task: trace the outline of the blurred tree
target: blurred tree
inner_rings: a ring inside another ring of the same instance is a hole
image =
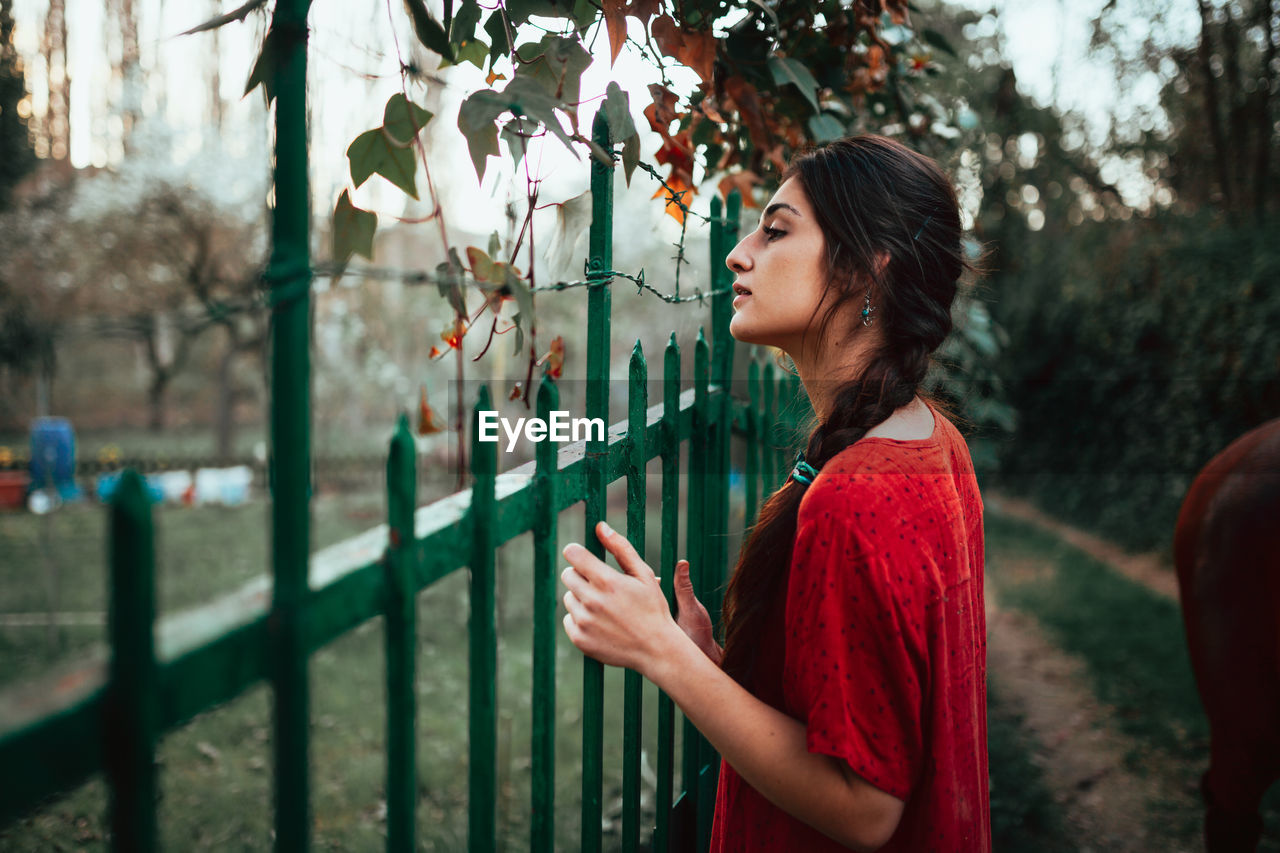
[[[89,278],[83,280],[77,311],[91,318],[96,333],[135,340],[141,345],[151,376],[147,391],[150,429],[162,430],[166,422],[166,395],[173,378],[187,367],[195,342],[213,327],[222,330],[224,342],[216,367],[215,452],[224,459],[232,454],[236,402],[255,393],[236,369],[245,356],[262,358],[266,337],[266,315],[258,295],[266,249],[261,221],[244,216],[244,208],[221,205],[215,198],[186,183],[155,174],[140,183],[135,176],[106,173],[86,182],[69,217]]]
[[[0,210],[7,206],[12,188],[34,167],[36,160],[28,125],[29,103],[23,66],[14,43],[14,20],[12,12],[12,0],[0,0]]]

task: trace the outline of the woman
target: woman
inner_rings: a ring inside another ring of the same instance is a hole
[[[712,836],[712,850],[813,851],[845,849],[899,851],[986,851],[990,846],[986,737],[982,506],[967,447],[951,421],[918,395],[930,357],[951,330],[951,305],[965,264],[956,193],[936,163],[885,137],[863,136],[837,141],[795,159],[759,224],[726,258],[737,277],[731,332],[737,340],[779,347],[792,357],[818,420],[788,482],[765,502],[730,581],[725,598],[725,649],[716,646],[705,610],[693,596],[686,561],[676,567],[678,622],[672,618],[656,577],[623,537],[601,522],[596,533],[624,571],[619,575],[577,543],[565,547],[565,631],[581,651],[606,663],[636,669],[668,693],[723,757]]]

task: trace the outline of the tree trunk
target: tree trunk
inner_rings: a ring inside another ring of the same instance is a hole
[[[1277,79],[1273,69],[1276,58],[1276,48],[1272,23],[1273,0],[1262,0],[1260,15],[1265,42],[1262,69],[1262,80],[1257,92],[1256,134],[1256,155],[1253,180],[1255,196],[1254,201],[1255,215],[1260,222],[1266,217],[1270,180],[1270,158],[1273,130],[1271,118],[1271,96],[1277,84]]]
[[[1234,209],[1234,200],[1228,167],[1227,154],[1219,107],[1217,81],[1212,70],[1212,58],[1213,52],[1210,40],[1211,12],[1207,0],[1198,0],[1201,23],[1201,29],[1198,54],[1205,83],[1205,111],[1215,158],[1216,173],[1223,199],[1223,205],[1228,212]]]
[[[169,376],[161,370],[153,374],[153,378],[148,390],[148,405],[149,409],[148,428],[151,432],[156,433],[162,432],[165,427],[165,410],[166,394]]]
[[[238,351],[237,344],[233,334],[229,332],[227,346],[219,361],[217,372],[217,385],[215,418],[215,454],[219,460],[229,460],[232,455],[234,436],[234,411],[237,395],[234,385],[233,368]]]

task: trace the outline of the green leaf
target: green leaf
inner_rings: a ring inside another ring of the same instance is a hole
[[[460,106],[458,120],[459,129],[467,140],[469,151],[478,179],[482,183],[488,156],[500,156],[495,121],[498,116],[508,109],[509,103],[503,95],[491,89],[485,89],[472,94]]]
[[[405,7],[410,17],[415,34],[421,43],[429,49],[453,62],[456,61],[449,38],[443,26],[431,16],[425,4],[425,0],[404,0]]]
[[[438,264],[436,270],[438,281],[437,285],[440,295],[446,298],[457,315],[468,316],[464,294],[462,289],[463,273],[465,268],[460,259],[456,247],[451,247],[449,251],[449,260]]]
[[[382,127],[361,133],[347,149],[352,181],[357,188],[372,174],[378,173],[414,199],[418,198],[415,181],[416,161],[414,149],[394,144]]]
[[[630,136],[623,142],[622,158],[626,183],[628,187],[631,177],[639,161],[640,155],[640,142],[638,133]]]
[[[505,7],[509,17],[514,27],[527,22],[530,16],[536,15],[547,17],[572,17],[575,4],[570,0],[507,0]]]
[[[555,113],[557,107],[564,109],[563,105],[546,91],[541,85],[528,77],[518,76],[507,85],[502,94],[513,113],[525,116],[541,123],[552,133],[557,136],[574,155],[578,157],[577,151],[573,147],[571,139],[564,129]]]
[[[500,10],[490,15],[484,26],[485,31],[490,37],[491,43],[489,57],[490,65],[502,56],[507,56],[513,51],[514,46]]]
[[[473,38],[463,41],[456,49],[456,59],[459,64],[463,62],[470,62],[478,68],[483,70],[490,53],[490,47],[482,41]]]
[[[816,113],[819,109],[817,94],[818,84],[808,69],[798,60],[788,57],[771,56],[768,61],[768,65],[774,84],[780,87],[789,83],[796,86],[809,102]]]
[[[624,141],[629,137],[637,133],[629,107],[629,96],[614,80],[607,85],[604,107],[610,130],[610,142],[615,143]]]
[[[251,71],[245,87],[244,93],[245,97],[260,84],[262,84],[268,107],[275,96],[275,79],[277,67],[277,58],[275,54],[275,29],[267,33]]]
[[[517,310],[515,317],[526,318],[532,323],[534,319],[534,305],[532,293],[526,282],[513,271],[509,265],[505,267],[506,275],[505,284],[516,302]],[[524,336],[518,332],[518,344],[516,348],[516,353],[518,356]]]
[[[377,224],[377,214],[357,208],[351,203],[348,191],[344,189],[334,209],[332,228],[332,261],[343,268],[353,254],[358,254],[373,261],[373,239]]]
[[[411,102],[401,93],[396,93],[388,101],[384,109],[384,120],[383,127],[393,142],[408,145],[433,116],[431,112]]]
[[[513,160],[515,168],[518,169],[525,154],[528,142],[527,136],[537,130],[537,123],[526,118],[518,116],[513,118],[504,124],[500,136],[507,144],[508,150]]]
[[[518,313],[511,318],[515,326],[514,333],[514,345],[512,357],[520,357],[523,347],[524,339],[522,323],[522,315]]]
[[[808,121],[808,127],[813,140],[820,143],[836,140],[844,136],[846,132],[844,125],[837,119],[828,113],[820,113],[810,117]]]
[[[474,40],[476,35],[476,28],[482,16],[482,10],[476,0],[463,0],[451,24],[449,31],[450,41],[455,45],[459,45],[466,41]],[[496,13],[500,18],[500,13]]]
[[[555,100],[562,103],[570,110],[575,109],[580,98],[580,87],[581,75],[591,62],[591,57],[576,37],[569,38],[550,34],[537,43],[527,43],[517,48],[517,54],[521,61],[517,65],[516,76],[537,80]]]
[[[495,258],[500,256],[501,252],[501,238],[496,230],[490,234],[488,245],[488,255]]]
[[[920,32],[920,36],[925,43],[954,57],[958,57],[957,53],[946,38],[942,34],[935,30],[926,28]]]

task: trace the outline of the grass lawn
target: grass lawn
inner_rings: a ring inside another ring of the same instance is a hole
[[[1057,646],[1085,661],[1098,699],[1116,709],[1116,726],[1139,745],[1125,758],[1131,770],[1143,773],[1145,750],[1161,750],[1196,767],[1194,783],[1208,763],[1208,730],[1192,673],[1178,605],[1117,573],[1051,534],[1020,521],[989,512],[987,516],[988,576],[994,583],[1002,604],[1031,613],[1046,629]],[[1280,785],[1275,785],[1264,802],[1265,838],[1259,850],[1280,852]],[[1202,815],[1169,812],[1155,816],[1159,820],[1180,822],[1183,837],[1197,838]]]
[[[384,842],[385,705],[381,619],[375,618],[317,652],[312,658],[312,792],[315,850],[382,850]],[[159,814],[163,848],[179,850],[269,849],[271,832],[270,690],[261,685],[164,738],[158,754],[162,769]],[[467,573],[457,571],[419,596],[419,836],[425,849],[451,851],[465,848],[467,816]],[[0,515],[0,612],[43,612],[48,606],[48,585],[31,581],[51,568],[60,574],[59,611],[101,611],[105,593],[105,512],[99,507],[81,506],[40,519],[23,513]],[[499,550],[499,841],[510,849],[526,848],[529,828],[532,646],[531,536],[525,534]],[[162,614],[205,603],[262,572],[267,552],[266,503],[234,508],[157,508],[159,598]],[[557,631],[557,846],[577,847],[580,796],[582,655]],[[96,779],[0,833],[3,850],[104,849],[105,785]],[[56,648],[49,647],[44,627],[0,627],[0,680],[24,679],[54,663],[102,649],[103,626],[63,627]],[[384,511],[381,494],[316,498],[313,527],[317,549],[378,524]],[[606,669],[605,818],[620,813],[622,750],[622,671]],[[656,689],[646,684],[644,749],[648,768],[656,770]],[[562,513],[560,542],[583,539],[581,510]],[[648,815],[652,814],[652,785],[646,785]],[[49,549],[40,546],[47,521]]]

